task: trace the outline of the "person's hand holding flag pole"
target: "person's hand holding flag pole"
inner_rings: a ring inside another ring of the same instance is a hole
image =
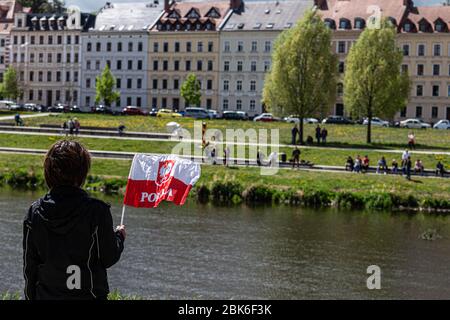
[[[163,200],[173,202],[177,205],[183,205],[193,185],[197,182],[200,177],[201,171],[200,165],[189,160],[183,159],[173,155],[154,155],[136,154],[132,163],[128,179],[123,205],[121,221],[121,226],[123,223],[126,205],[138,208],[156,208]]]

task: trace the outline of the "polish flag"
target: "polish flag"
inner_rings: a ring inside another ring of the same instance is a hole
[[[133,160],[128,180],[124,201],[124,205],[135,207],[153,208],[158,206],[162,200],[174,202],[177,205],[183,205],[193,185],[197,182],[200,177],[201,172],[200,165],[188,160],[181,159],[173,155],[162,155],[164,156],[152,155],[136,154]]]

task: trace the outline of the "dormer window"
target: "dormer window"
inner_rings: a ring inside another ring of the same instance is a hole
[[[199,23],[197,23],[196,26],[196,30],[198,31],[202,29],[202,25]]]
[[[435,31],[438,32],[445,32],[447,31],[446,24],[439,18],[435,23]]]
[[[388,17],[388,21],[391,25],[392,26],[396,26],[397,24],[396,19],[392,17]]]
[[[348,19],[342,18],[341,20],[340,18],[339,24],[339,28],[342,29],[350,29],[351,27],[350,21]]]
[[[196,8],[192,8],[185,17],[189,19],[199,19],[200,17],[200,16]]]
[[[173,10],[168,16],[168,18],[177,19],[181,18],[180,17],[180,16],[177,11]]]
[[[419,22],[419,31],[422,32],[430,32],[431,30],[431,26],[429,22],[427,20],[423,19]]]
[[[211,8],[209,12],[206,15],[206,17],[213,18],[220,18],[221,16],[217,9],[213,7],[214,8]]]
[[[336,30],[336,25],[334,20],[330,19],[325,19],[325,25],[329,28],[334,30],[335,28]]]
[[[212,30],[212,24],[208,22],[206,25],[206,29],[208,30]]]
[[[404,25],[404,31],[407,32],[411,32],[412,30],[412,24],[410,22],[406,22]]]
[[[365,20],[361,18],[356,18],[354,24],[355,29],[357,29],[361,30],[365,28]]]
[[[17,21],[17,25],[20,29],[22,26],[22,19],[18,19]]]
[[[191,30],[191,23],[187,23],[186,26],[186,30],[189,30],[187,31]]]

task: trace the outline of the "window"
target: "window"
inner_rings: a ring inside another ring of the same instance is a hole
[[[55,97],[56,101],[60,101],[61,96],[61,92],[60,90],[56,90],[55,93]]]
[[[118,78],[116,80],[116,88],[119,89],[121,88],[121,80],[122,79]]]
[[[57,71],[56,74],[56,81],[59,82],[60,82],[62,78],[61,77],[61,71]]]
[[[211,109],[212,107],[212,99],[207,99],[206,101],[206,105],[207,109]]]
[[[186,42],[186,52],[191,52],[192,48],[192,43],[190,42]]]
[[[197,51],[199,52],[203,52],[203,42],[198,42],[197,45]]]
[[[244,42],[242,41],[238,41],[237,46],[237,51],[239,52],[243,52],[244,50]]]
[[[435,97],[439,97],[440,91],[439,93],[440,89],[440,86],[438,85],[433,85],[432,88],[432,96]]]
[[[157,108],[157,98],[153,97],[152,100],[152,106],[153,108]]]
[[[34,81],[34,72],[32,71],[30,71],[29,76],[29,81],[32,82]]]
[[[419,44],[418,47],[418,56],[425,56],[425,45],[423,44]]]
[[[238,61],[237,64],[237,70],[238,72],[242,72],[243,70],[243,61]]]
[[[202,71],[202,68],[203,64],[202,60],[198,60],[197,63],[197,71]]]
[[[34,53],[30,53],[30,63],[34,63],[35,61],[35,54]]]
[[[433,49],[433,55],[436,56],[441,56],[441,45],[439,44],[434,44]]]
[[[100,61],[98,60],[96,60],[95,65],[95,70],[100,70]]]
[[[44,62],[43,59],[43,53],[39,53],[39,63],[43,63]]]
[[[338,44],[338,53],[342,54],[346,52],[346,42],[344,41],[339,41]]]
[[[75,37],[75,44],[78,45],[79,43],[79,37],[77,34]]]
[[[117,60],[116,63],[116,68],[117,70],[121,70],[122,68],[122,60]]]
[[[337,86],[337,96],[341,97],[342,95],[343,97],[343,92],[344,90],[343,85],[342,83],[338,83]]]
[[[433,67],[433,76],[439,76],[440,74],[440,65],[438,64],[434,64]]]
[[[409,68],[407,64],[403,64],[401,68],[403,74],[408,74],[408,72]]]
[[[421,118],[422,116],[422,108],[421,106],[417,106],[416,109],[416,118]]]
[[[158,80],[157,79],[153,79],[153,82],[152,87],[154,90],[158,89]]]
[[[71,61],[71,55],[72,54],[68,53],[66,55],[66,63],[70,63]]]
[[[340,61],[339,63],[339,67],[338,68],[340,74],[341,72],[341,74],[345,72],[345,63],[344,61]]]
[[[139,78],[137,80],[137,86],[136,84],[137,89],[141,89],[142,87],[142,80],[143,79]]]
[[[208,52],[213,52],[214,47],[214,43],[211,41],[209,41],[208,44]]]
[[[70,82],[71,75],[69,70],[68,72],[67,70],[66,75],[66,82]]]
[[[101,51],[101,44],[102,43],[98,42],[96,44],[96,51],[99,52]]]
[[[91,86],[91,80],[92,79],[88,78],[86,80],[86,88],[90,88]]]
[[[128,60],[127,64],[127,68],[128,70],[132,70],[133,68],[133,60]]]
[[[168,69],[168,60],[164,60],[163,63],[163,71],[167,71]]]
[[[265,41],[265,52],[267,53],[271,52],[272,44],[272,42],[270,41]]]
[[[403,55],[405,56],[409,56],[410,52],[410,48],[409,44],[404,44],[403,47]]]
[[[228,72],[230,69],[230,62],[228,61],[224,61],[224,71]]]
[[[50,34],[48,37],[48,44],[51,45],[53,44],[53,38]],[[22,43],[25,43],[25,40],[24,42],[25,38],[23,36],[22,39]]]
[[[132,97],[127,97],[126,102],[127,100],[127,105],[130,106],[132,105]]]
[[[128,42],[128,51],[131,52],[133,51],[133,42]]]
[[[168,52],[169,50],[169,43],[168,42],[164,42],[163,45],[163,52]]]
[[[250,85],[250,90],[251,92],[255,92],[256,90],[256,82],[255,80],[251,80]]]
[[[85,99],[86,103],[85,102],[86,106],[89,106],[90,104],[90,97],[88,96],[87,95]]]
[[[39,44],[42,45],[44,44],[44,36],[39,36]]]
[[[249,107],[250,111],[255,111],[256,107],[256,101],[254,100],[250,100],[250,104]]]
[[[213,85],[213,81],[209,79],[207,81],[207,90],[212,90]]]
[[[41,82],[43,81],[43,73],[44,72],[40,71],[38,73],[38,81]]]
[[[190,71],[191,69],[191,62],[192,61],[189,60],[185,61],[185,69],[186,71]]]
[[[158,70],[158,66],[159,62],[158,60],[154,60],[153,63],[153,70],[156,71]]]
[[[224,80],[223,85],[223,91],[229,91],[229,80]]]
[[[240,92],[241,90],[242,92],[242,80],[238,80],[236,84],[236,91]]]
[[[33,46],[35,43],[35,36],[31,36],[30,38],[30,42]]]
[[[162,82],[162,88],[163,90],[167,90],[168,88],[168,83],[167,79],[163,79]]]
[[[106,48],[108,52],[110,52],[112,48],[112,46],[111,42],[108,42]]]
[[[223,106],[222,104],[223,110],[228,110],[229,102],[229,100],[228,99],[224,99],[223,102]]]
[[[417,85],[416,88],[416,96],[420,97],[423,96],[423,85]]]
[[[434,118],[438,118],[438,107],[434,106],[432,108],[432,113],[431,117]]]
[[[450,97],[450,85],[448,85],[448,97]]]
[[[418,64],[417,67],[417,75],[419,76],[423,76],[424,74],[424,65],[422,64]]]
[[[173,89],[175,90],[179,90],[179,79],[174,79],[173,84]]]
[[[30,101],[34,99],[34,92],[35,91],[31,90],[29,92],[29,99]]]
[[[66,40],[66,44],[69,44],[70,46],[71,42],[71,35],[67,35]]]
[[[132,87],[132,80],[133,79],[129,78],[127,80],[127,89],[131,89]]]
[[[208,63],[208,68],[207,66],[208,71],[213,71],[213,61],[209,60]]]
[[[120,52],[122,51],[122,42],[118,42],[117,45],[117,51]]]
[[[48,53],[47,57],[47,61],[48,63],[52,63],[52,54],[50,53]]]
[[[138,42],[138,51],[141,52],[143,51],[143,43],[142,42]]]
[[[271,66],[271,62],[267,60],[265,61],[264,62],[264,71],[266,72],[270,71]]]
[[[137,63],[137,68],[138,70],[142,70],[143,66],[143,61],[142,60],[138,60]]]
[[[159,43],[158,42],[154,42],[153,45],[153,52],[155,52],[155,53],[159,51]]]
[[[230,52],[231,50],[230,41],[225,41],[224,44],[224,52]]]
[[[242,108],[242,100],[238,99],[236,102],[236,108],[237,110],[241,110]]]
[[[78,63],[79,61],[79,54],[78,53],[74,53],[74,63]]]
[[[251,61],[251,72],[256,72],[257,70],[257,62],[255,61]]]
[[[179,70],[179,64],[180,66],[179,60],[175,60],[174,63],[174,70],[177,71]]]
[[[62,37],[63,36],[59,35],[57,37],[57,44],[60,45],[62,44]]]
[[[57,63],[62,63],[62,54],[61,53],[57,53]]]
[[[252,41],[251,46],[251,52],[257,52],[257,43],[258,45],[257,41]]]

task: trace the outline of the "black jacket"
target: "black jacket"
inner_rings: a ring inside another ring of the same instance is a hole
[[[112,218],[109,205],[101,201],[89,197],[86,192],[78,188],[70,187],[59,187],[53,189],[46,195],[31,206],[24,222],[23,231],[23,255],[24,263],[23,267],[25,282],[25,299],[105,299],[109,292],[106,269],[112,266],[118,261],[123,250],[124,239],[120,232],[114,232]],[[81,284],[73,288],[75,282]],[[81,276],[74,278],[77,273]]]

